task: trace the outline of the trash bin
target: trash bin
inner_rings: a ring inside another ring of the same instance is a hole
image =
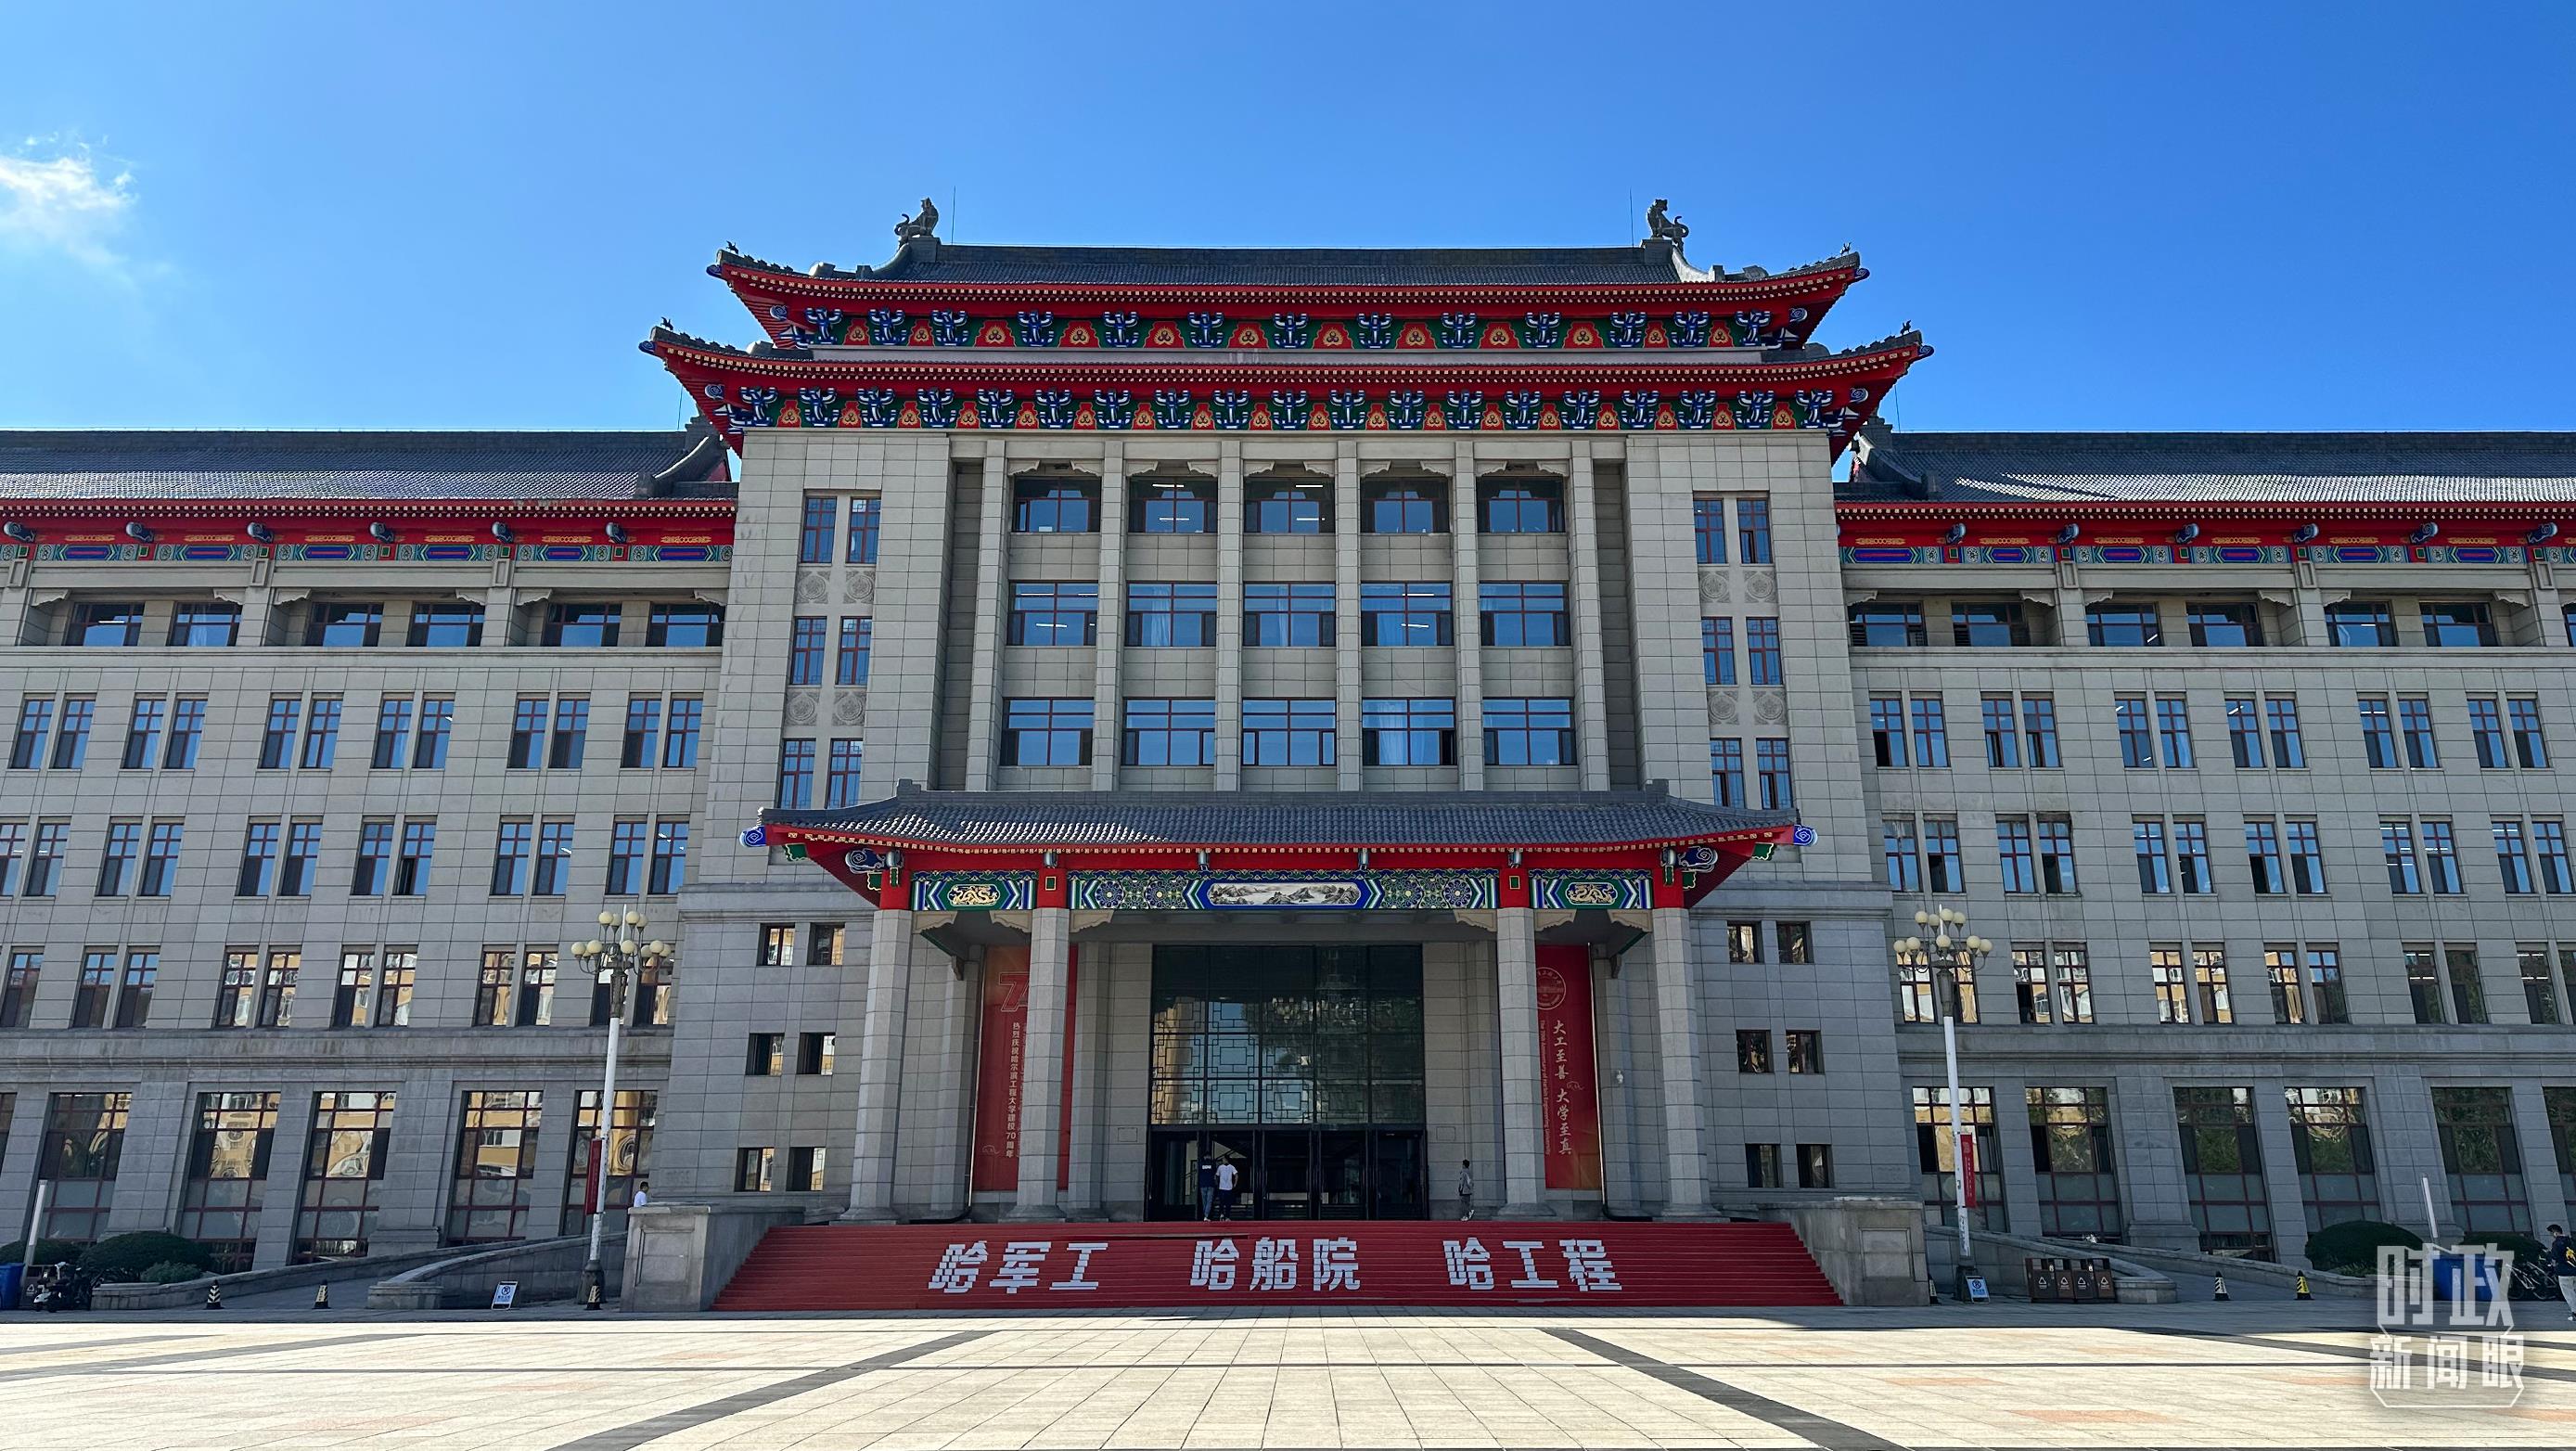
[[[0,1310],[14,1310],[20,1307],[25,1267],[23,1262],[0,1263]]]
[[[2465,1299],[2480,1303],[2492,1301],[2505,1292],[2504,1259],[2472,1250],[2440,1252],[2431,1259],[2435,1295],[2455,1303]],[[2467,1294],[2463,1294],[2464,1276]]]

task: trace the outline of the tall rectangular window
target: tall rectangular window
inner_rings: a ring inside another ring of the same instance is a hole
[[[2523,822],[2512,819],[2498,819],[2491,823],[2493,844],[2503,888],[2507,894],[2520,895],[2533,893],[2533,882]]]
[[[830,562],[836,526],[837,500],[831,497],[808,496],[803,502],[798,558],[798,563],[817,564]]]
[[[51,698],[28,698],[22,701],[21,711],[13,734],[9,764],[11,769],[41,769],[44,764],[46,743],[50,732],[54,703]]]
[[[1926,890],[1936,893],[1957,893],[1966,890],[1957,820],[1952,817],[1925,816],[1922,822]]]
[[[2158,738],[2164,767],[2174,769],[2187,769],[2195,765],[2187,702],[2183,697],[2159,696],[2155,702]]]
[[[292,1026],[293,1006],[300,969],[301,952],[292,950],[274,950],[268,953],[260,982],[256,1021],[261,1028],[284,1028]]]
[[[441,769],[445,766],[452,734],[454,707],[452,697],[422,697],[419,707],[419,729],[412,764],[415,769]]]
[[[1919,696],[1910,699],[1915,757],[1918,765],[1927,768],[1947,768],[1950,763],[1943,698],[1937,695]]]
[[[2530,944],[2517,944],[2517,968],[2524,987],[2527,1019],[2534,1024],[2556,1024],[2561,1021],[2555,981],[2552,974],[2549,953],[2545,946]]]
[[[2403,895],[2419,894],[2422,888],[2414,845],[2412,823],[2405,820],[2382,820],[2380,828],[2384,860],[2392,893]]]
[[[38,949],[18,949],[9,952],[5,978],[0,978],[0,1029],[22,1029],[28,1026],[41,978],[43,955]]]
[[[2250,697],[2229,697],[2223,702],[2233,764],[2240,769],[2261,768],[2265,763],[2263,728],[2257,699]]]
[[[1715,804],[1741,808],[1748,804],[1743,743],[1740,739],[1718,738],[1709,742]]]
[[[101,1239],[110,1216],[131,1100],[130,1093],[49,1093],[44,1127],[34,1168],[36,1177],[52,1181],[55,1190],[50,1209],[36,1236],[87,1244]]]
[[[2445,1021],[2442,993],[2434,949],[2429,944],[2407,944],[2401,950],[2402,966],[2415,1021],[2419,1024],[2439,1024]]]
[[[2025,733],[2030,767],[2038,768],[2056,768],[2060,766],[2058,729],[2053,697],[2024,695],[2023,700]]]
[[[1704,683],[1711,686],[1736,684],[1736,668],[1734,642],[1734,622],[1732,617],[1703,617],[1702,624]]]
[[[2118,1241],[2125,1232],[2114,1157],[2114,1136],[2107,1089],[2100,1087],[2032,1087],[2025,1091],[2043,1235],[2059,1238]]]
[[[133,704],[121,764],[121,769],[132,770],[149,769],[155,765],[166,720],[168,701],[159,697],[137,697]]]
[[[2183,894],[2193,895],[2208,894],[2214,891],[2214,880],[2209,853],[2206,822],[2196,818],[2178,818],[2173,822],[2177,886]]]
[[[278,895],[286,897],[310,896],[319,873],[319,860],[322,844],[322,822],[306,820],[290,823],[287,831],[286,848],[280,864]]]
[[[2283,769],[2303,769],[2305,765],[2303,740],[2296,697],[2265,697],[2265,707],[2275,765]]]
[[[2249,819],[2244,824],[2245,841],[2251,884],[2256,895],[2279,895],[2288,892],[2288,879],[2277,823],[2266,819]]]
[[[165,769],[193,769],[196,765],[203,741],[207,704],[203,696],[179,696],[174,700],[170,733],[162,764]]]
[[[872,619],[868,617],[840,617],[837,652],[835,658],[835,684],[841,686],[860,686],[868,683],[870,657],[872,645]]]
[[[683,819],[666,818],[655,821],[653,851],[648,891],[656,895],[675,895],[684,884],[690,823]]]
[[[1980,710],[1987,766],[2004,770],[2021,766],[2020,742],[2015,724],[2015,701],[2011,695],[1981,697]]]
[[[2141,892],[2148,895],[2167,895],[2173,891],[2165,822],[2159,818],[2141,818],[2133,821],[2133,849]]]
[[[184,834],[184,823],[168,821],[155,821],[150,825],[143,860],[136,884],[136,895],[143,897],[168,897],[172,895],[178,861]]]
[[[105,838],[95,896],[112,897],[126,895],[132,884],[135,862],[140,850],[143,825],[139,821],[110,822]]]
[[[135,1029],[147,1026],[157,980],[160,953],[155,949],[129,949],[125,956],[123,974],[118,993],[113,1023],[116,1029]]]
[[[2576,871],[2572,871],[2564,821],[2554,819],[2535,819],[2531,824],[2537,874],[2541,890],[2554,896],[2576,892]]]
[[[370,768],[377,770],[399,769],[405,764],[406,746],[410,735],[413,704],[412,698],[387,696],[380,699],[379,713],[370,756]]]
[[[2051,1003],[2047,972],[2047,952],[2043,943],[2016,943],[2010,948],[2017,1014],[2019,1021],[2026,1024],[2048,1024],[2051,1020]]]
[[[631,696],[621,739],[620,769],[651,769],[657,760],[660,722],[661,699],[653,696]]]
[[[2056,981],[2058,1013],[2061,1021],[2072,1024],[2094,1022],[2089,979],[2089,952],[2085,946],[2060,944],[2051,949]]]
[[[1790,761],[1790,742],[1785,738],[1761,738],[1756,740],[1757,805],[1764,810],[1789,810],[1794,808],[1794,790]]]
[[[381,1028],[408,1027],[417,974],[417,950],[407,947],[387,947],[384,952],[378,980],[374,1010],[374,1024]]]
[[[2500,707],[2494,697],[2471,697],[2467,698],[2466,705],[2473,742],[2480,768],[2488,770],[2506,769],[2508,765],[2507,747]]]
[[[2130,769],[2145,769],[2154,767],[2155,759],[2148,700],[2142,696],[2115,697],[2114,705],[2115,727],[2123,766]]]
[[[115,987],[117,971],[117,953],[107,949],[92,949],[85,952],[75,987],[68,1027],[75,1029],[97,1029],[106,1027],[108,1010]]]
[[[2374,1154],[2362,1087],[2292,1087],[2285,1088],[2294,1157],[2299,1175],[2306,1220],[2312,1233],[2341,1223],[2381,1218]]]
[[[531,893],[540,896],[563,896],[569,891],[570,863],[574,845],[574,823],[567,820],[548,820],[540,824],[531,880]]]
[[[2192,952],[2194,972],[2201,1022],[2207,1024],[2227,1024],[2233,1021],[2224,948],[2196,947]]]
[[[1141,767],[1182,766],[1206,766],[1214,764],[1215,702],[1207,699],[1131,698],[1125,702],[1122,713],[1122,764]]]
[[[646,855],[649,842],[650,823],[640,819],[619,819],[613,823],[610,853],[604,890],[610,896],[642,895]]]
[[[2187,1024],[2190,1020],[2190,993],[2181,948],[2173,946],[2154,946],[2149,949],[2150,980],[2157,1006],[2158,1022],[2166,1024]]]
[[[2457,895],[2463,891],[2452,826],[2449,821],[2427,819],[2418,823],[2426,888],[2435,895]]]
[[[1895,695],[1871,696],[1869,703],[1870,729],[1875,763],[1882,768],[1904,767],[1910,763],[1905,721],[1903,697]]]
[[[519,1027],[540,1027],[550,1025],[559,972],[559,957],[554,951],[531,949],[522,955],[514,1020]]]
[[[1998,857],[2003,891],[2008,894],[2031,894],[2037,891],[2037,873],[2031,824],[2028,817],[1998,817],[1996,824]]]
[[[778,782],[774,803],[775,809],[797,811],[810,809],[816,757],[814,740],[808,739],[790,739],[782,742]]]
[[[300,697],[281,697],[271,699],[258,757],[258,769],[286,769],[291,764],[302,703]]]
[[[272,889],[276,862],[282,838],[282,822],[248,822],[236,883],[236,895],[244,897],[266,896]]]
[[[697,696],[672,696],[668,703],[668,715],[662,762],[664,769],[694,769],[697,764],[704,717],[704,700]]]
[[[498,826],[489,894],[496,896],[515,896],[525,894],[533,846],[534,822],[525,820],[502,821]]]
[[[2316,1021],[2321,1024],[2345,1024],[2350,1022],[2348,1001],[2341,971],[2339,948],[2332,945],[2314,945],[2304,950],[2303,963]]]
[[[2443,955],[2456,1015],[2454,1021],[2461,1024],[2485,1024],[2489,1019],[2478,957],[2475,948],[2454,946],[2444,948]]]
[[[882,513],[881,498],[874,496],[859,496],[849,500],[848,528],[846,562],[853,564],[873,564],[877,562]]]
[[[2523,769],[2544,769],[2550,765],[2538,700],[2526,697],[2508,699],[2507,712],[2515,750],[2515,764]]]
[[[799,616],[792,618],[788,684],[792,686],[808,686],[821,684],[828,620],[817,616]]]
[[[2042,891],[2052,895],[2068,895],[2078,892],[2078,885],[2070,819],[2043,815],[2037,818],[2037,833]]]
[[[483,954],[471,1023],[477,1027],[507,1027],[510,1023],[517,963],[516,951],[508,948],[487,948]]]
[[[543,759],[543,747],[551,703],[550,697],[520,697],[516,700],[506,763],[507,769],[539,769]]]
[[[375,964],[375,952],[364,948],[343,948],[337,981],[334,986],[329,1025],[332,1029],[364,1028],[369,1024]]]
[[[2318,824],[2314,819],[2292,818],[2283,823],[2292,889],[2299,895],[2319,895],[2327,891]]]
[[[488,1243],[521,1239],[527,1235],[542,1104],[541,1092],[470,1090],[463,1094],[445,1232],[450,1244]]]
[[[1882,836],[1886,883],[1892,891],[1909,894],[1921,891],[1920,861],[1915,822],[1912,817],[1900,816],[1883,819]]]
[[[1775,617],[1748,617],[1744,620],[1747,674],[1748,683],[1754,685],[1780,685],[1783,681],[1782,644],[1779,620]]]
[[[376,1195],[384,1180],[390,1157],[390,1133],[397,1095],[392,1092],[330,1091],[316,1093],[299,1192],[294,1229],[293,1260],[304,1263],[359,1257],[366,1254],[377,1210]]]
[[[1739,497],[1734,500],[1737,519],[1737,538],[1740,562],[1748,564],[1768,564],[1773,561],[1769,501],[1762,498]]]
[[[2357,710],[2368,765],[2374,769],[2395,769],[2399,763],[2389,703],[2384,697],[2363,696],[2357,698]]]
[[[2429,701],[2421,697],[2402,697],[2397,701],[2399,728],[2404,742],[2407,765],[2413,769],[2438,769],[2439,755],[2432,725]]]
[[[826,785],[825,809],[839,809],[857,805],[860,799],[863,762],[863,740],[855,738],[841,738],[830,741]]]
[[[394,843],[394,824],[386,819],[361,822],[358,845],[354,859],[351,890],[353,896],[383,895],[386,890]]]
[[[1708,496],[1695,496],[1692,502],[1692,511],[1696,562],[1700,564],[1722,564],[1728,562],[1727,535],[1724,498]]]
[[[554,720],[548,751],[548,768],[558,770],[577,770],[582,766],[586,745],[589,705],[587,698],[565,697],[555,701]]]
[[[401,826],[400,847],[393,876],[392,894],[398,896],[425,896],[433,861],[436,831],[436,821],[406,817]]]

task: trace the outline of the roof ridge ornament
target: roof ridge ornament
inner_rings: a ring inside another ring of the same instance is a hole
[[[918,239],[933,239],[940,214],[931,199],[926,196],[921,200],[918,213],[898,219],[893,229],[899,245],[906,244]]]
[[[1689,227],[1667,213],[1668,199],[1658,198],[1653,200],[1646,214],[1648,236],[1645,240],[1649,242],[1658,240],[1667,241],[1680,251],[1690,231]]]

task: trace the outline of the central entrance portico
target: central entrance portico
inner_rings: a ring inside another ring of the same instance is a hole
[[[1592,999],[1595,965],[1626,955],[1649,964],[1654,1006],[1647,1044],[1661,1085],[1661,1142],[1635,1150],[1662,1168],[1664,1217],[1701,1218],[1708,1208],[1687,908],[1734,870],[1792,837],[1787,814],[1731,810],[1651,792],[1146,795],[902,791],[885,800],[827,812],[767,812],[752,838],[815,862],[874,903],[870,963],[905,963],[917,937],[978,974],[983,1013],[969,1071],[978,1211],[1031,1222],[1075,1216],[1199,1217],[1201,1161],[1236,1165],[1235,1215],[1271,1219],[1398,1219],[1453,1212],[1457,1162],[1434,1152],[1438,1126],[1487,1125],[1494,1152],[1472,1167],[1483,1208],[1520,1220],[1582,1212],[1604,1186]],[[867,990],[849,1219],[892,1221],[900,1102],[918,1086],[902,1070],[913,974],[871,968]],[[1124,1009],[1083,1008],[1086,1050],[1106,1044],[1109,1079],[1076,1079],[1076,1005],[1104,1001],[1102,973],[1118,976]],[[1135,1158],[1129,1184],[1086,1196],[1104,1153]]]

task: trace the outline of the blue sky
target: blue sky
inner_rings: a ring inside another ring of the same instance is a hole
[[[678,419],[680,392],[633,344],[664,313],[692,332],[749,342],[757,330],[703,267],[722,242],[786,263],[882,261],[894,217],[935,194],[952,240],[1157,245],[1528,245],[1632,242],[1647,199],[1669,196],[1701,264],[1790,266],[1856,244],[1873,273],[1829,320],[1824,340],[1848,346],[1917,321],[1938,350],[1893,396],[1907,428],[2576,428],[2566,348],[2576,332],[2569,76],[2576,73],[2576,11],[2562,5],[1880,6],[1849,0],[1757,5],[563,5],[513,4],[16,6],[0,137],[0,426],[653,427]]]

